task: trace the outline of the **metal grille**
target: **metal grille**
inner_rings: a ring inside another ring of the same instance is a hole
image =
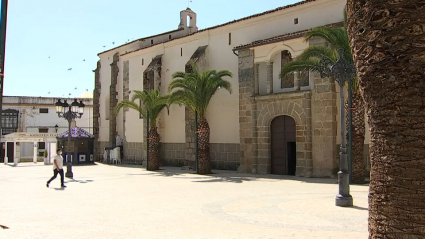
[[[281,87],[282,89],[289,88],[293,88],[294,86],[294,75],[293,73],[289,73],[281,79]],[[290,52],[286,50],[281,52],[281,68],[282,68],[287,64],[292,61],[292,58]]]
[[[12,133],[17,132],[18,126],[18,116],[19,112],[17,110],[13,110],[9,109],[10,110],[4,110],[2,113],[2,135],[4,135]]]
[[[309,86],[309,71],[303,71],[299,73],[299,78],[300,86],[302,87]]]

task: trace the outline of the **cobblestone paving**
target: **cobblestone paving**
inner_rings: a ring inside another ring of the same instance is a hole
[[[59,178],[52,182],[50,188],[46,188],[45,183],[52,173],[52,167],[39,164],[23,163],[16,167],[0,164],[0,225],[6,225],[11,229],[0,230],[0,238],[14,239],[87,238],[250,238],[293,238],[298,239],[325,238],[367,238],[367,186],[350,186],[355,206],[351,208],[342,208],[334,206],[338,186],[335,179],[312,179],[266,175],[259,177],[247,174],[239,174],[229,171],[216,171],[212,176],[201,176],[176,168],[165,168],[158,172],[149,172],[139,167],[102,165],[84,166],[73,166],[75,180],[66,180],[67,189],[61,190]]]

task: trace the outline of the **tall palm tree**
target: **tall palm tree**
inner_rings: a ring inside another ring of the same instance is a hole
[[[160,92],[158,90],[144,91],[139,91],[135,90],[131,100],[123,100],[119,102],[115,109],[115,113],[118,114],[121,108],[128,108],[133,109],[140,113],[145,119],[149,119],[149,129],[148,136],[149,140],[148,157],[148,161],[147,170],[159,170],[160,160],[159,150],[160,136],[157,130],[157,119],[161,111],[166,107],[168,111],[168,104],[169,96],[160,96]]]
[[[371,134],[371,176],[369,194],[369,238],[402,238],[406,239],[425,238],[425,122],[425,61],[424,32],[425,20],[424,16],[425,8],[425,2],[416,0],[394,1],[364,0],[347,0],[348,22],[348,32],[359,79],[366,105]]]
[[[186,106],[192,111],[197,113],[198,117],[197,131],[198,135],[198,174],[211,174],[210,153],[210,147],[209,143],[210,137],[210,129],[207,120],[207,108],[211,99],[216,92],[221,88],[225,89],[231,93],[231,84],[228,80],[222,79],[225,77],[232,77],[232,73],[227,70],[218,71],[214,70],[207,70],[203,72],[199,72],[197,66],[191,62],[191,72],[187,73],[183,72],[175,72],[172,76],[173,81],[169,84],[169,91],[172,92],[170,96],[170,102]]]
[[[304,50],[302,54],[293,61],[285,65],[282,69],[280,76],[282,79],[287,75],[293,72],[298,71],[302,72],[304,71],[323,72],[324,69],[329,69],[338,59],[338,49],[344,49],[344,60],[354,65],[350,49],[348,36],[345,28],[317,27],[306,33],[305,40],[308,41],[315,37],[320,38],[326,41],[326,45],[322,46],[321,45],[311,46]],[[353,104],[352,115],[352,182],[361,184],[364,183],[365,175],[365,168],[363,152],[365,133],[364,108],[363,99],[357,82],[357,78],[352,78],[352,100]],[[348,120],[346,123],[348,129]],[[348,105],[346,101],[346,106]]]

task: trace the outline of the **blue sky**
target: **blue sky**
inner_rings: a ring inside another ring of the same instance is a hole
[[[120,1],[112,0],[14,0],[9,2],[7,28],[7,36],[4,95],[12,96],[29,96],[68,97],[70,92],[72,98],[87,90],[92,91],[94,87],[94,74],[91,70],[95,69],[98,58],[98,53],[124,43],[129,39],[135,39],[176,29],[179,23],[179,12],[187,7],[188,0],[124,0]],[[300,1],[300,0],[192,0],[189,7],[197,13],[198,28],[202,29]]]

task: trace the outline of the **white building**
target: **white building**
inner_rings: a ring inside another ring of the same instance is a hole
[[[281,67],[289,59],[297,57],[309,45],[324,43],[316,40],[305,43],[303,36],[309,29],[320,26],[341,26],[346,0],[307,0],[198,31],[196,24],[197,14],[189,8],[181,12],[177,30],[139,39],[98,54],[100,59],[95,70],[94,120],[95,156],[101,158],[105,146],[114,146],[116,134],[123,140],[125,162],[139,162],[146,157],[145,133],[145,123],[138,113],[132,110],[121,111],[117,117],[112,110],[118,102],[124,99],[129,99],[133,90],[158,89],[165,95],[171,80],[171,75],[177,71],[185,71],[188,61],[194,60],[200,69],[231,70],[235,76],[231,80],[233,94],[220,89],[212,99],[208,109],[208,120],[211,130],[211,156],[213,168],[228,169],[237,169],[242,172],[261,173],[295,174],[302,176],[334,176],[338,166],[337,145],[339,141],[338,134],[338,98],[334,83],[323,81],[313,74],[304,73],[284,84],[278,77]],[[165,111],[160,117],[158,126],[161,137],[161,158],[164,165],[180,166],[194,159],[193,118],[185,108],[175,105],[170,108],[169,116]],[[290,155],[278,155],[272,152],[273,139],[271,122],[275,119],[285,121],[284,116],[293,123],[291,129],[284,131],[291,136],[282,136],[294,152]],[[279,163],[287,167],[281,172],[276,171]],[[289,163],[293,165],[292,172],[288,172]],[[322,101],[320,97],[329,97],[328,101]]]
[[[44,97],[8,96],[3,96],[2,119],[2,155],[0,160],[3,161],[5,148],[4,143],[8,134],[16,132],[27,133],[18,139],[24,142],[15,141],[9,141],[7,150],[10,163],[15,158],[20,158],[21,162],[33,161],[34,149],[34,142],[29,138],[40,138],[41,141],[44,138],[51,138],[50,141],[55,141],[55,135],[68,130],[68,122],[64,119],[58,117],[54,104],[57,102],[58,98]],[[85,110],[81,119],[76,119],[76,125],[91,133],[93,132],[93,104],[92,93],[85,92],[76,98],[85,104]],[[37,148],[38,161],[43,161],[43,156],[45,149],[50,156],[56,151],[56,144],[51,144],[44,142],[37,142]],[[67,100],[70,104],[74,99],[67,99],[65,98],[61,100]],[[37,136],[46,136],[41,138]],[[27,136],[27,140],[23,139]]]

